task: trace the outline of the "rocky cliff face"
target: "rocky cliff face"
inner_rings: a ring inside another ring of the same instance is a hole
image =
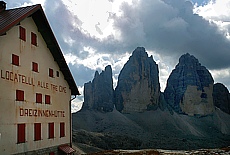
[[[89,82],[84,84],[84,101],[82,109],[96,109],[102,111],[109,112],[113,110],[114,106],[114,92],[113,88],[112,71],[112,70],[110,65],[105,67],[105,71],[103,71],[99,74],[97,70],[95,73],[95,74],[94,78],[92,82],[91,81]]]
[[[214,109],[213,99],[212,95],[213,91],[213,84],[214,82],[212,76],[206,68],[200,64],[198,60],[193,56],[187,53],[187,54],[181,56],[178,63],[176,67],[172,72],[169,77],[166,88],[164,92],[165,99],[169,105],[173,108],[173,110],[179,113],[184,113],[190,115],[207,115],[213,113]]]
[[[115,90],[115,105],[117,110],[124,113],[135,112],[142,112],[146,110],[156,109],[158,107],[160,92],[159,75],[158,66],[154,61],[152,56],[148,57],[147,53],[143,47],[138,47],[133,51],[132,55],[124,66],[120,73],[118,78],[118,82],[117,86]]]
[[[213,92],[214,105],[219,108],[226,113],[230,114],[230,94],[228,90],[224,85],[220,83],[216,83],[215,85],[214,83]]]

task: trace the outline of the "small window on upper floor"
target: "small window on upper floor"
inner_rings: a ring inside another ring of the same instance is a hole
[[[19,32],[19,38],[24,41],[26,41],[26,29],[21,26],[19,26],[19,30],[20,34]]]
[[[53,73],[53,69],[49,68],[49,77],[54,77]]]
[[[14,54],[12,54],[12,64],[18,66],[19,66],[19,56]]]
[[[16,90],[16,101],[24,101],[24,91],[22,90]]]
[[[32,71],[38,72],[38,63],[34,62],[32,62]]]
[[[36,93],[36,103],[42,103],[42,94],[40,93]]]
[[[50,104],[51,102],[50,95],[45,95],[45,104]]]
[[[31,44],[37,46],[37,35],[35,33],[31,32]]]

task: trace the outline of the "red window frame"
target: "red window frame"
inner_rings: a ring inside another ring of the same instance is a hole
[[[49,155],[55,155],[55,153],[54,152],[50,152]]]
[[[16,101],[24,101],[24,91],[22,90],[16,90]]]
[[[12,64],[18,66],[19,66],[19,56],[14,54],[12,54]]]
[[[64,122],[60,122],[60,137],[65,137],[65,123]]]
[[[53,123],[49,123],[48,126],[48,130],[49,136],[48,134],[49,139],[54,138],[54,123],[52,122]]]
[[[25,129],[26,125],[24,124],[17,124],[17,143],[25,143],[26,141],[25,133],[26,129],[25,131],[26,127]]]
[[[32,62],[32,71],[38,72],[38,63],[34,62]]]
[[[34,140],[36,141],[41,140],[41,123],[34,123]]]
[[[31,44],[37,46],[37,35],[35,33],[31,32]]]
[[[19,32],[20,32],[19,36],[20,34],[19,38],[24,41],[26,41],[26,29],[21,26],[19,26]]]
[[[36,103],[42,103],[42,94],[40,93],[36,93]]]
[[[49,68],[49,77],[54,77],[53,73],[53,69]]]
[[[51,100],[50,95],[45,95],[45,104],[50,104],[51,102],[50,103]]]

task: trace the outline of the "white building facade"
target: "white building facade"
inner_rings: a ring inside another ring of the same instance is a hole
[[[0,77],[0,154],[45,154],[72,153],[71,142],[72,138],[71,131],[71,96],[79,95],[79,92],[60,49],[42,9],[40,5],[36,5],[27,7],[6,10],[4,1],[0,1]]]

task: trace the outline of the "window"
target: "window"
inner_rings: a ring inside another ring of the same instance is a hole
[[[38,63],[34,62],[32,62],[32,71],[38,72]]]
[[[54,152],[50,152],[49,155],[55,155],[55,153]]]
[[[56,76],[59,77],[59,71],[56,71]]]
[[[42,103],[42,94],[40,93],[36,93],[36,103]]]
[[[25,28],[21,27],[20,25],[19,28],[20,33],[19,36],[20,34],[19,38],[24,41],[26,41],[26,32]]]
[[[35,123],[34,126],[34,140],[36,141],[41,140],[41,123]]]
[[[45,95],[45,104],[50,104],[50,95]]]
[[[53,69],[49,68],[49,77],[53,77]]]
[[[19,56],[14,54],[12,54],[12,64],[18,66],[19,66]]]
[[[18,124],[17,127],[17,143],[25,143],[25,124]]]
[[[65,124],[66,123],[62,122],[60,124],[60,137],[65,137]]]
[[[37,46],[37,35],[35,33],[31,32],[31,44]]]
[[[54,123],[49,123],[48,126],[49,124],[48,128],[49,132],[48,130],[49,136],[48,134],[49,138],[49,139],[54,138]]]
[[[24,91],[22,90],[16,90],[16,101],[24,101]]]

